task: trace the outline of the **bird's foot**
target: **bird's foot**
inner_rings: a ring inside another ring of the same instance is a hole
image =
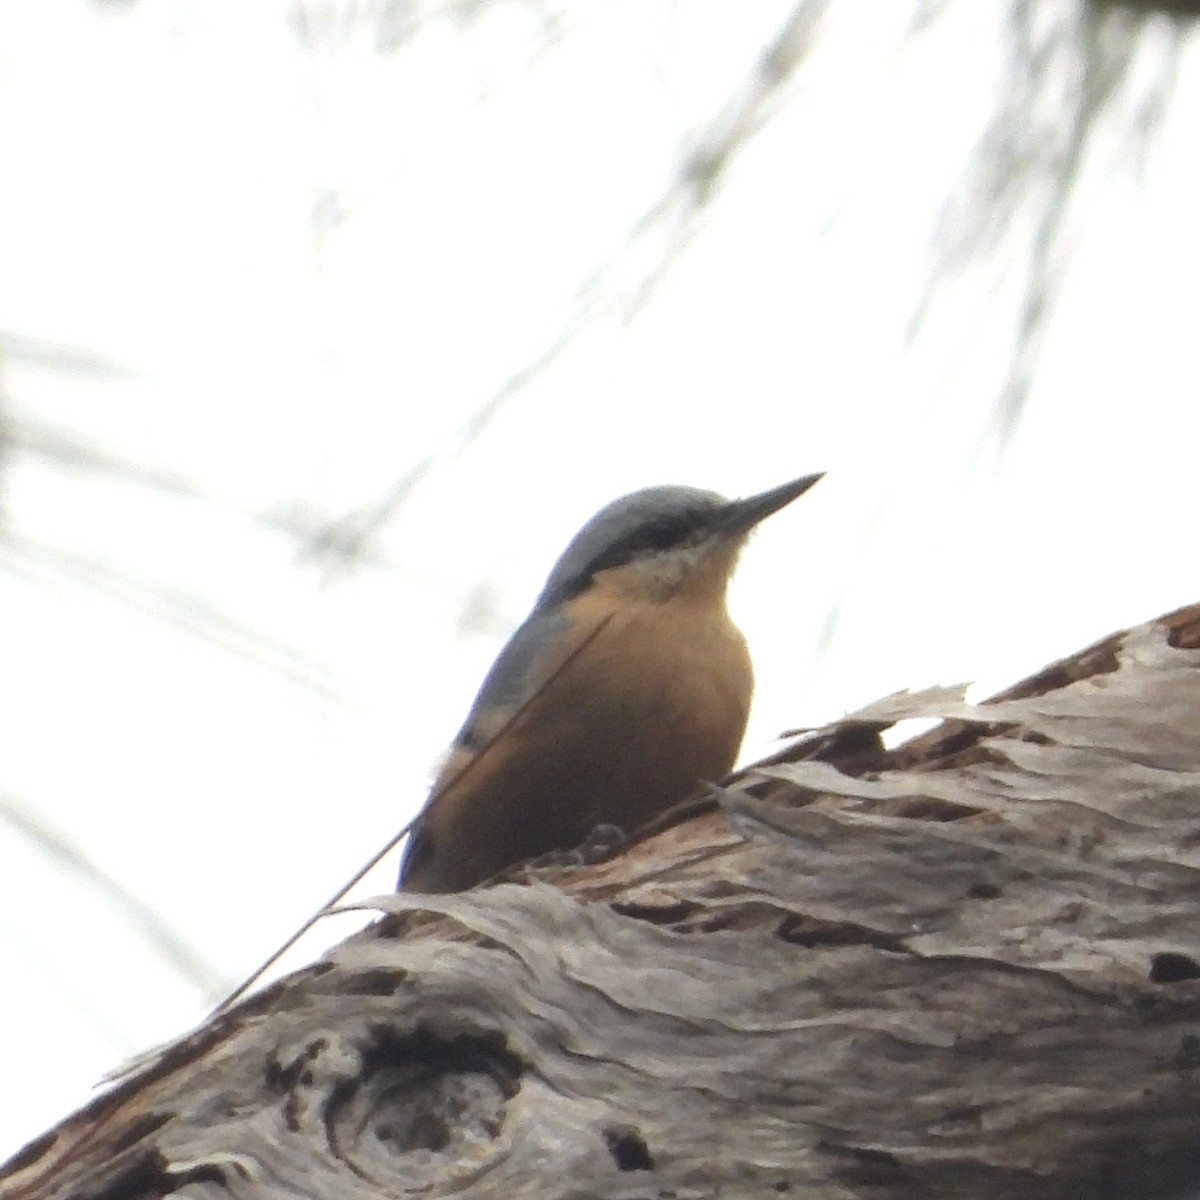
[[[553,867],[571,867],[595,864],[613,856],[626,844],[627,839],[623,830],[616,825],[604,823],[594,826],[582,843],[572,849],[553,851],[534,859],[529,865],[534,868]]]
[[[624,830],[613,824],[604,823],[594,826],[583,842],[574,852],[579,856],[582,866],[602,861],[616,854],[626,843],[627,839]]]

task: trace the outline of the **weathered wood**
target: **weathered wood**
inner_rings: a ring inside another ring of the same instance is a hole
[[[1200,605],[1111,638],[980,707],[947,690],[894,697],[808,737],[773,764],[743,773],[720,794],[600,865],[527,872],[527,879],[452,897],[385,896],[379,923],[170,1047],[11,1161],[0,1175],[5,1199],[266,1196],[664,1197],[719,1196],[1064,1198],[1173,1196],[1200,1184]],[[910,715],[939,718],[935,730],[889,752],[878,732]]]

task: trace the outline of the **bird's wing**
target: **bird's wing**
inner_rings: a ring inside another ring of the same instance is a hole
[[[535,610],[513,634],[492,665],[454,742],[454,748],[475,751],[491,740],[514,712],[531,697],[572,650],[572,620],[561,610],[542,612]]]

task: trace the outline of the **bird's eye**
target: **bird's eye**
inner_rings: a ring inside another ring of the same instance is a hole
[[[646,527],[643,533],[642,544],[646,549],[657,550],[667,549],[679,543],[686,536],[687,528],[677,523],[663,522]]]
[[[684,541],[691,531],[690,527],[678,521],[659,521],[652,524],[645,524],[612,546],[591,566],[593,572],[633,562],[638,558],[668,550]]]
[[[643,524],[618,541],[612,544],[593,560],[588,569],[589,577],[600,571],[615,568],[682,545],[695,530],[695,522],[665,519]]]
[[[677,521],[664,521],[643,525],[629,537],[622,548],[621,556],[626,562],[652,554],[669,550],[684,543],[692,529],[690,525]]]

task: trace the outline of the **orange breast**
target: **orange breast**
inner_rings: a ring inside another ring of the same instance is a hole
[[[631,602],[595,588],[570,604],[574,640],[547,668],[548,677],[534,699],[501,729],[494,741],[472,755],[455,754],[443,770],[421,823],[425,844],[406,866],[404,886],[412,891],[464,890],[516,863],[554,850],[575,848],[600,824],[617,825],[628,835],[692,793],[700,781],[716,779],[732,768],[744,731],[754,683],[746,644],[721,603],[681,596],[660,601]],[[592,633],[592,637],[557,675],[553,671]]]

